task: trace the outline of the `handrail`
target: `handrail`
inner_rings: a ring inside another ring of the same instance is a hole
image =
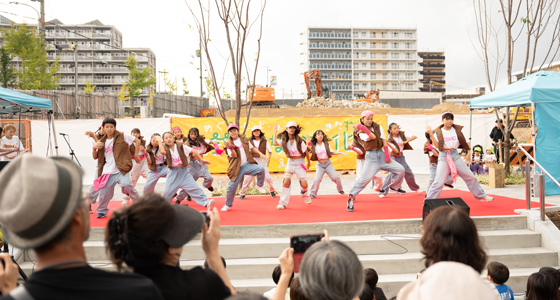
[[[525,154],[527,158],[525,165],[526,171],[525,169],[526,185],[526,192],[527,210],[531,210],[531,205],[530,203],[531,199],[530,186],[529,188],[530,178],[530,164],[529,160],[533,161],[535,165],[539,167],[543,173],[547,175],[556,185],[560,187],[560,183],[553,178],[548,171],[545,170],[520,144],[516,147]],[[538,175],[539,187],[540,211],[541,221],[545,221],[545,179],[544,175],[540,174]]]

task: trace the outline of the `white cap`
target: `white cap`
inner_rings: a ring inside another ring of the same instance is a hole
[[[287,123],[286,128],[293,127],[297,127],[297,123],[293,121],[291,121]]]
[[[256,125],[258,126],[253,126],[251,130],[251,131],[260,130],[262,131],[260,126]]]

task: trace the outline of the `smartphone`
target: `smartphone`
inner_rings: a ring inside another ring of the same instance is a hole
[[[203,212],[202,213],[205,217],[205,221],[208,228],[210,225],[210,218],[207,213],[208,212]]]
[[[293,258],[294,260],[294,272],[299,274],[299,267],[304,255],[305,251],[311,247],[314,243],[319,242],[325,237],[324,233],[316,233],[318,234],[294,235],[290,236],[290,245],[294,250]]]

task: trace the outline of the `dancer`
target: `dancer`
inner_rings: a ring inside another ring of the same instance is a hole
[[[262,159],[266,160],[266,156],[253,146],[246,137],[239,135],[239,127],[235,124],[230,124],[227,129],[230,137],[224,141],[227,149],[228,159],[229,164],[227,170],[227,174],[230,181],[228,185],[225,205],[222,207],[221,211],[228,211],[232,208],[237,188],[244,175],[257,176],[257,182],[256,189],[262,193],[266,193],[263,187],[265,179],[265,169],[257,164],[251,153],[257,154]]]
[[[359,139],[354,138],[352,143],[351,148],[356,154],[357,159],[356,164],[356,179],[360,177],[362,172],[363,167],[365,160],[365,155],[366,151],[363,145]],[[372,186],[375,192],[382,188],[383,182],[383,178],[379,172],[374,175]]]
[[[134,158],[137,163],[141,162],[138,153],[140,146],[140,140],[128,134],[116,130],[116,120],[109,117],[104,119],[102,123],[105,135],[93,147],[97,149],[98,165],[98,177],[94,182],[94,191],[98,191],[99,195],[99,204],[97,208],[98,213],[97,218],[104,218],[109,211],[108,207],[109,201],[113,198],[115,185],[119,184],[124,193],[129,196],[131,200],[137,199],[138,194],[131,181],[129,173],[132,168],[132,156],[129,148],[132,143],[135,143],[135,147]]]
[[[403,150],[413,150],[409,143],[417,138],[416,136],[406,135],[404,131],[401,131],[399,125],[395,123],[390,123],[388,131],[388,136],[387,142],[391,149],[390,156],[391,160],[402,165],[405,171],[404,178],[412,192],[419,192],[420,188],[416,182],[412,170],[407,163],[404,154]],[[380,197],[384,196],[386,190],[393,180],[393,175],[390,171],[386,177],[383,185],[379,192]],[[406,192],[399,186],[397,187],[391,188],[391,190],[400,194],[405,194]]]
[[[104,135],[103,124],[94,132],[90,131],[86,131],[85,135],[86,135],[92,138],[92,157],[95,161],[94,181],[99,177],[98,170],[98,155],[97,151],[98,149],[94,147],[97,143]],[[86,195],[86,199],[88,199],[91,201],[89,204],[90,213],[93,213],[91,209],[91,205],[97,202],[98,195],[98,191],[95,190],[95,185],[92,185],[89,191]]]
[[[464,136],[461,131],[463,126],[454,124],[454,116],[451,111],[447,111],[442,114],[442,124],[433,130],[430,126],[426,126],[426,131],[430,136],[433,143],[439,150],[439,154],[436,175],[433,183],[427,193],[426,198],[431,199],[439,198],[443,186],[450,172],[455,183],[457,174],[464,180],[472,194],[477,200],[489,202],[493,200],[493,197],[487,196],[481,187],[476,178],[457,153],[457,149],[461,148],[465,151],[469,152],[470,148]]]
[[[215,149],[214,147],[209,144],[210,140],[206,140],[205,137],[200,135],[198,128],[192,127],[189,131],[186,144],[198,153],[202,157],[207,153]],[[191,175],[196,182],[200,178],[204,178],[203,186],[212,192],[214,189],[212,185],[213,181],[213,178],[208,169],[208,165],[204,164],[198,160],[191,160],[188,167]],[[176,199],[176,204],[179,204],[187,195],[187,200],[190,200],[190,198],[184,190],[179,193]],[[188,156],[192,159],[192,154]],[[175,136],[176,140],[177,138],[176,134]]]
[[[166,154],[163,143],[161,137],[160,133],[153,133],[150,139],[150,143],[147,145],[146,151],[148,155],[146,158],[149,171],[148,173],[148,177],[144,186],[143,195],[146,195],[154,192],[157,183],[159,179],[167,176],[169,169],[166,164]]]
[[[316,174],[310,190],[310,198],[316,198],[318,190],[324,175],[326,173],[329,177],[336,185],[339,193],[344,194],[341,180],[334,168],[330,160],[333,155],[349,155],[344,152],[334,152],[329,143],[330,139],[326,136],[322,130],[316,130],[311,139],[307,135],[308,145],[312,148],[310,149],[311,155],[310,161],[318,161],[316,168]]]
[[[208,200],[202,189],[197,185],[189,171],[188,166],[188,161],[187,156],[192,153],[196,159],[200,160],[203,164],[210,164],[210,162],[203,159],[198,153],[188,146],[183,144],[182,142],[176,141],[172,133],[166,131],[163,135],[164,147],[164,151],[166,154],[166,161],[169,171],[166,176],[167,178],[163,197],[171,202],[176,192],[181,188],[189,194],[197,204],[212,210],[215,205],[215,201],[212,199]]]
[[[291,121],[286,124],[286,129],[278,134],[277,133],[280,125],[274,124],[273,146],[282,146],[284,152],[287,156],[288,160],[283,181],[283,185],[280,197],[280,201],[276,208],[281,210],[286,208],[290,200],[291,184],[291,179],[294,173],[299,181],[303,192],[301,196],[303,197],[306,204],[310,204],[312,202],[310,197],[306,175],[306,170],[308,170],[310,166],[310,162],[309,153],[304,140],[299,135],[302,129],[296,122]],[[304,155],[307,161],[307,167],[304,166]]]
[[[269,172],[268,167],[272,153],[270,145],[265,137],[265,133],[261,131],[261,126],[254,126],[252,129],[252,136],[249,143],[261,153],[266,156],[268,152],[268,156],[264,159],[261,158],[260,155],[252,153],[252,155],[257,164],[265,169],[265,180],[269,187],[270,194],[272,198],[276,198],[276,196],[273,185],[273,182]],[[244,199],[247,190],[250,184],[253,180],[255,176],[246,175],[244,180],[239,199]],[[257,142],[258,146],[255,144]]]
[[[357,180],[350,192],[347,204],[347,211],[354,212],[354,203],[359,193],[366,187],[369,182],[380,169],[394,173],[393,181],[389,187],[400,187],[404,176],[404,168],[400,164],[392,163],[389,154],[387,143],[382,126],[373,121],[373,112],[369,111],[363,111],[360,120],[360,124],[357,124],[354,133],[354,139],[359,139],[363,144],[366,151],[365,160],[361,176]],[[384,197],[388,191],[385,189],[384,194],[378,195]]]
[[[429,159],[430,172],[430,176],[426,191],[429,190],[434,181],[436,175],[437,165],[439,153],[437,149],[433,147],[431,139],[429,134],[425,133],[426,138],[427,140],[424,146],[424,153],[428,155]],[[445,184],[443,185],[450,188],[454,188],[453,184],[453,180],[450,174]]]
[[[480,145],[475,145],[473,148],[472,161],[472,165],[471,163],[470,169],[473,173],[474,174],[481,174],[484,172],[483,167],[484,162],[483,159],[482,150],[482,146]]]
[[[172,131],[171,131],[176,141],[179,141],[183,143],[184,144],[186,144],[188,140],[187,137],[184,136],[180,127],[176,126],[172,128]]]
[[[140,164],[133,160],[133,166],[130,172],[130,178],[132,183],[135,188],[138,180],[141,176],[145,179],[147,179],[149,170],[147,166],[147,160],[145,159],[148,155],[146,151],[146,142],[141,134],[140,130],[137,128],[133,128],[130,134],[140,140],[140,148],[138,152],[138,156],[139,156],[141,160]],[[127,205],[131,197],[124,195],[122,205]],[[130,148],[131,154],[135,152],[135,145],[131,145]]]
[[[4,129],[4,136],[0,140],[0,148],[8,149],[12,148],[14,152],[6,154],[5,156],[0,157],[4,161],[11,161],[17,157],[20,153],[20,152],[25,150],[18,136],[14,135],[17,131],[15,126],[11,124],[7,124]]]

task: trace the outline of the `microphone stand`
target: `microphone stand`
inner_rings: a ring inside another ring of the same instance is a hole
[[[81,164],[78,159],[66,136],[68,135],[61,133],[59,134],[62,135],[69,148],[70,152],[70,156],[71,156],[73,160],[74,158],[80,167],[81,167]]]
[[[17,262],[15,260],[13,255],[10,255],[11,258],[18,268],[18,270],[19,274],[24,281],[27,281],[28,279],[27,275],[25,273],[21,268]],[[9,249],[7,241],[4,238],[4,243],[2,251],[0,251],[0,253],[9,253]]]

